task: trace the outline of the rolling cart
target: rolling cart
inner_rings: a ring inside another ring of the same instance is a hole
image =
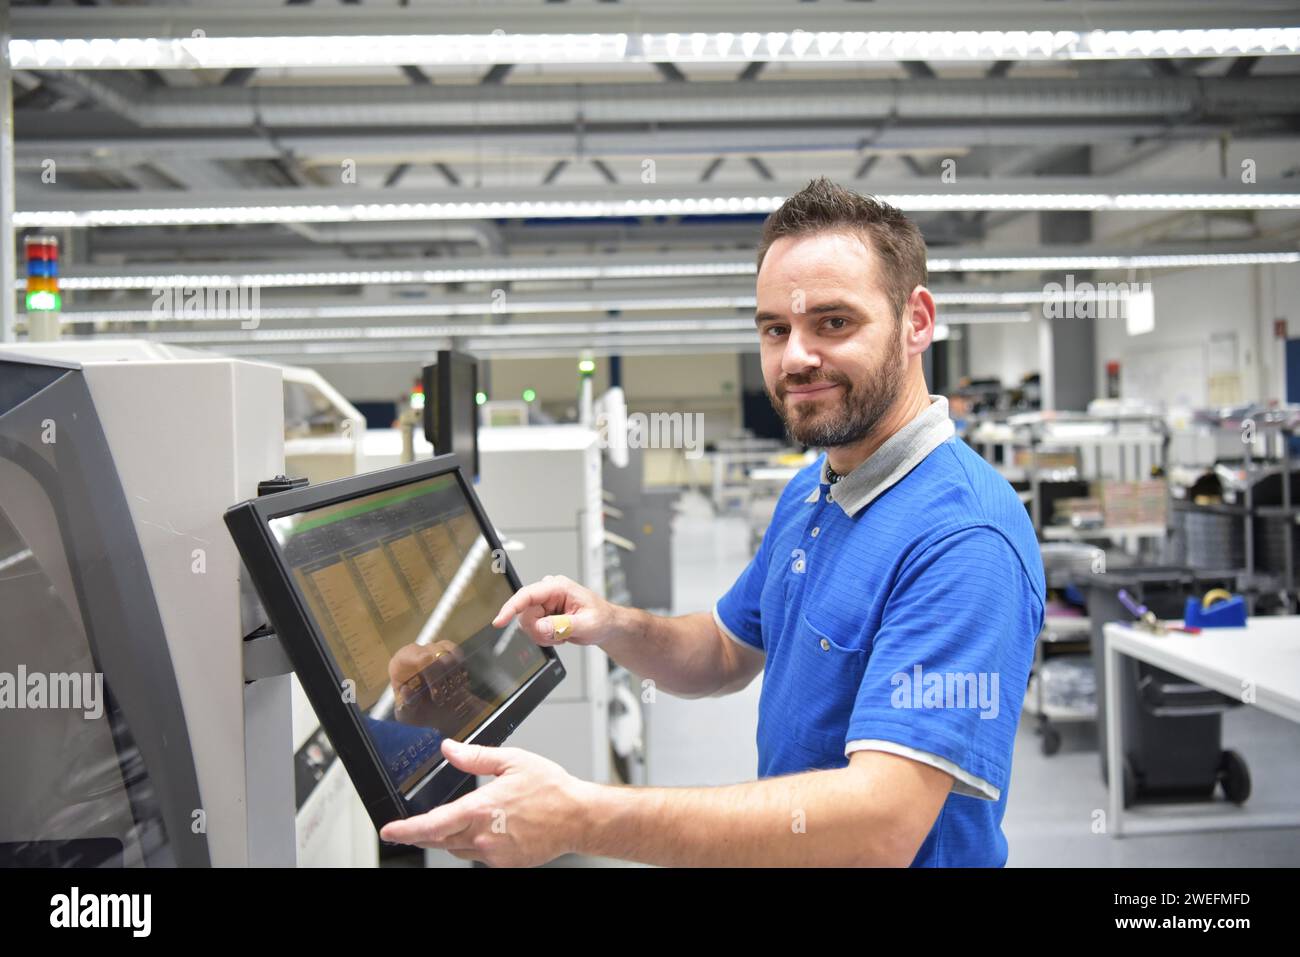
[[[1063,724],[1097,721],[1096,673],[1092,662],[1090,645],[1091,625],[1089,617],[1048,615],[1037,641],[1023,710],[1037,718],[1035,734],[1039,736],[1042,753],[1049,757],[1059,750],[1062,739],[1060,728]],[[1083,543],[1051,542],[1040,545],[1049,592],[1064,590],[1086,579],[1104,558],[1103,550]]]

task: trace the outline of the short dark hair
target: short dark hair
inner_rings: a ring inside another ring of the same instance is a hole
[[[784,237],[801,236],[830,231],[848,231],[858,234],[880,257],[885,267],[881,280],[886,294],[894,304],[896,318],[900,319],[912,290],[919,285],[927,285],[928,275],[925,241],[918,227],[897,208],[838,185],[821,176],[790,197],[764,221],[757,257],[759,269],[772,243]]]

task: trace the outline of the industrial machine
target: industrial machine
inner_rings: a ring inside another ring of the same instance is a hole
[[[544,425],[540,426],[484,428],[479,431],[480,479],[475,491],[506,543],[511,559],[525,584],[550,574],[563,574],[600,594],[604,594],[604,536],[601,485],[601,452],[597,431],[577,425]],[[559,657],[569,676],[538,708],[531,719],[511,737],[511,744],[553,759],[572,773],[587,780],[607,781],[610,773],[608,721],[609,684],[607,656],[597,647],[559,645]]]
[[[281,365],[284,385],[285,452],[285,474],[306,478],[313,484],[353,475],[365,470],[363,458],[366,424],[363,415],[314,369]]]
[[[0,710],[0,863],[89,866],[375,864],[378,845],[360,802],[304,700],[297,700],[287,662],[258,632],[264,621],[221,517],[231,503],[257,495],[259,483],[284,471],[283,388],[280,368],[145,342],[80,342],[0,346],[0,692],[15,698]]]
[[[605,506],[605,527],[631,544],[632,548],[623,550],[620,560],[626,578],[627,602],[638,607],[668,614],[673,608],[672,569],[672,520],[680,491],[674,488],[646,488],[644,481],[644,449],[626,449],[628,464],[627,468],[611,468],[604,471],[604,489],[608,500]]]

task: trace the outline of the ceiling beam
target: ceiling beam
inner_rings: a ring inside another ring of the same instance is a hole
[[[672,82],[686,82],[688,77],[674,64],[670,62],[657,62],[653,64],[665,80]]]
[[[562,159],[555,162],[547,172],[543,179],[543,185],[549,185],[555,181],[568,164],[567,160]]]
[[[431,85],[432,81],[419,67],[409,64],[401,65],[401,70],[412,85]]]
[[[862,179],[878,162],[880,158],[880,154],[872,154],[865,157],[854,173],[854,179]]]
[[[476,163],[488,152],[549,161],[596,155],[611,161],[649,156],[711,159],[717,156],[788,152],[793,137],[804,153],[860,153],[866,147],[881,151],[961,150],[975,143],[996,143],[1002,148],[1041,147],[1044,143],[1085,145],[1111,141],[1142,141],[1158,137],[1187,142],[1214,140],[1227,133],[1261,139],[1297,139],[1300,122],[1281,117],[1240,123],[1192,122],[1171,127],[1165,118],[1103,121],[1031,120],[1020,124],[971,122],[967,120],[922,122],[902,121],[880,131],[867,142],[858,121],[768,122],[760,125],[720,123],[694,125],[628,124],[617,128],[584,126],[580,144],[572,129],[536,130],[487,127],[476,129],[441,129],[417,132],[405,129],[353,127],[345,130],[310,127],[274,132],[273,141],[250,130],[123,130],[118,122],[109,133],[83,110],[67,116],[45,111],[20,118],[15,154],[18,164],[30,167],[52,157],[62,166],[147,162],[158,155],[176,159],[274,159],[286,149],[306,161],[337,163],[340,156],[390,167],[394,161],[426,163],[430,154],[446,157],[449,162]]]
[[[449,164],[439,160],[432,165],[438,171],[451,186],[459,186],[461,181],[459,177]]]
[[[1260,57],[1250,56],[1242,56],[1235,59],[1225,74],[1227,78],[1237,79],[1249,76],[1259,61]]]
[[[927,172],[918,160],[910,154],[899,154],[898,158],[913,176],[920,178],[927,176]]]
[[[115,5],[111,8],[15,7],[11,15],[13,36],[20,38],[170,37],[188,40],[199,18],[209,37],[377,36],[426,35],[431,31],[427,4],[383,8],[318,4],[310,7],[207,4],[199,16],[159,16],[157,8]],[[871,31],[1025,30],[1027,22],[1040,31],[1139,30],[1294,27],[1294,4],[1281,0],[1236,4],[1150,2],[1127,4],[1104,0],[1073,0],[1069,3],[1044,3],[1039,0],[987,0],[978,4],[955,2],[918,4],[911,0],[873,0],[870,12]],[[442,35],[490,35],[508,22],[511,31],[523,34],[654,34],[738,31],[736,5],[667,0],[647,3],[541,4],[525,0],[506,0],[488,5],[460,3],[438,5],[437,32]],[[801,4],[797,17],[803,32],[861,32],[864,25],[860,4]],[[743,5],[743,31],[791,33],[789,0],[750,0]]]
[[[143,128],[247,129],[258,123],[286,136],[301,128],[362,128],[476,129],[507,126],[517,128],[639,123],[711,125],[743,118],[743,123],[839,121],[863,124],[890,118],[897,122],[942,120],[1015,125],[1031,122],[1090,121],[1098,123],[1194,117],[1201,122],[1219,120],[1235,124],[1262,117],[1300,116],[1300,86],[1289,76],[1208,77],[1182,76],[1136,82],[1126,77],[1073,78],[917,79],[902,83],[889,80],[794,80],[679,82],[672,98],[664,97],[660,85],[626,83],[445,85],[436,99],[415,86],[379,85],[226,87],[218,86],[150,88],[114,73],[58,73],[63,82]]]
[[[540,188],[497,188],[475,191],[453,188],[404,191],[341,186],[207,191],[200,195],[162,191],[35,191],[19,197],[16,227],[224,224],[267,222],[427,221],[458,219],[613,217],[672,215],[766,214],[804,185],[803,181],[765,183],[761,186],[642,184],[558,187],[552,184],[568,162],[560,159],[550,168]],[[915,179],[876,183],[875,194],[911,213],[978,210],[1093,211],[1300,209],[1300,183],[1293,179],[1244,184],[1223,179],[1135,181],[1131,178],[1076,177],[961,178],[956,184],[918,185]]]
[[[221,81],[221,86],[232,87],[246,86],[257,71],[256,68],[236,68],[228,71]]]

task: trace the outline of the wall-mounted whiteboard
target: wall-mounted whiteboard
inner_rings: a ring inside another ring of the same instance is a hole
[[[1207,385],[1208,373],[1206,343],[1194,343],[1141,351],[1126,351],[1121,358],[1121,398],[1161,403],[1167,408],[1179,407],[1204,407],[1207,403]]]

